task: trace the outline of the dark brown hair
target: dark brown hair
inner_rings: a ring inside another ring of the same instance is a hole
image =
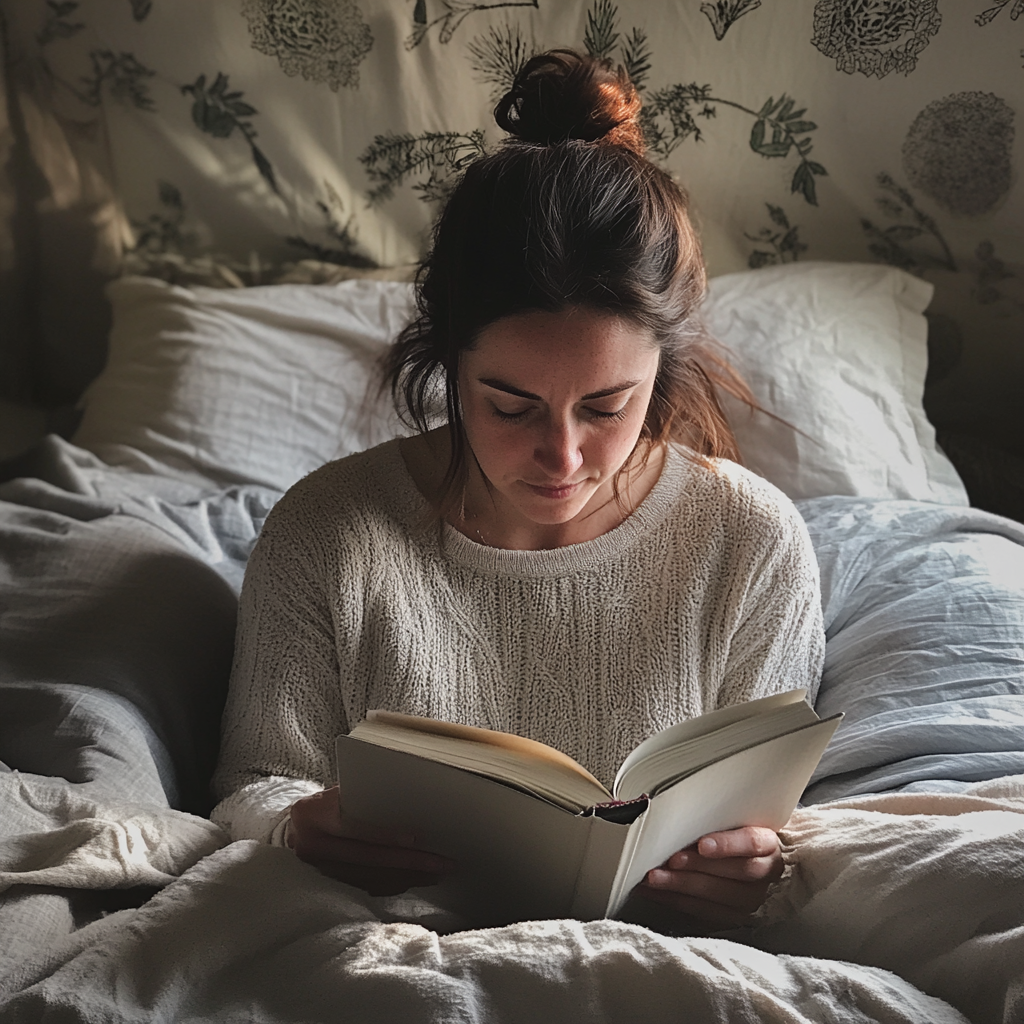
[[[553,312],[579,306],[615,315],[648,331],[660,349],[660,364],[638,447],[644,460],[655,445],[676,439],[701,456],[739,458],[736,443],[716,398],[716,386],[753,405],[750,391],[701,331],[695,314],[705,292],[706,276],[699,241],[687,215],[687,195],[672,178],[645,158],[638,95],[622,67],[568,50],[554,50],[529,60],[495,110],[496,122],[512,136],[498,150],[472,163],[453,191],[435,227],[432,248],[417,277],[418,316],[399,336],[386,361],[385,377],[402,418],[423,432],[429,428],[431,397],[443,386],[452,454],[443,485],[442,508],[449,508],[455,488],[466,476],[466,451],[458,390],[459,357],[487,326],[509,316],[533,310]]]

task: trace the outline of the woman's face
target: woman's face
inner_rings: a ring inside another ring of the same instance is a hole
[[[533,311],[505,318],[483,329],[474,348],[461,353],[459,382],[464,426],[469,445],[490,488],[496,511],[509,527],[566,524],[603,506],[613,495],[612,480],[634,450],[646,415],[659,364],[659,351],[647,331],[607,313],[575,308],[555,313]]]

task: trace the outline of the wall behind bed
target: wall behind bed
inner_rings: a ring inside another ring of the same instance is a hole
[[[570,44],[626,64],[644,95],[650,151],[690,188],[713,274],[803,260],[879,261],[903,267],[933,283],[927,409],[950,445],[982,441],[1024,457],[1024,201],[1020,181],[1022,139],[1016,110],[1024,82],[1024,4],[1019,0],[589,0],[1,0],[4,70],[0,139],[0,399],[55,408],[71,404],[102,365],[109,317],[101,286],[121,269],[226,286],[325,276],[325,265],[359,268],[408,264],[422,253],[437,206],[464,164],[501,141],[489,112],[522,60],[539,49]]]

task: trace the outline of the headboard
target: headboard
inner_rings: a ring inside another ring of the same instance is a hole
[[[521,62],[533,52],[561,44],[583,48],[625,64],[643,93],[649,152],[688,185],[712,274],[810,259],[890,263],[933,283],[926,406],[942,437],[974,437],[1024,457],[1024,198],[1019,183],[1022,143],[1014,110],[1024,82],[1024,5],[1016,0],[749,0],[174,0],[1,0],[6,122],[0,122],[0,398],[52,406],[72,403],[103,364],[109,316],[102,286],[125,268],[175,281],[234,286],[287,279],[314,281],[409,264],[422,254],[439,201],[465,163],[501,141],[489,111]]]

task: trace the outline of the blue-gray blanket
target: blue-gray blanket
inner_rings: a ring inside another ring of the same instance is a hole
[[[52,436],[31,453],[3,467],[0,488],[0,763],[23,772],[61,777],[80,787],[204,813],[209,807],[207,783],[212,769],[233,641],[235,602],[246,559],[277,493],[255,485],[219,490],[109,468],[88,453]],[[847,714],[804,799],[811,802],[903,787],[943,789],[1024,770],[1024,526],[977,510],[922,503],[833,497],[800,502],[821,566],[828,655],[817,710]]]

